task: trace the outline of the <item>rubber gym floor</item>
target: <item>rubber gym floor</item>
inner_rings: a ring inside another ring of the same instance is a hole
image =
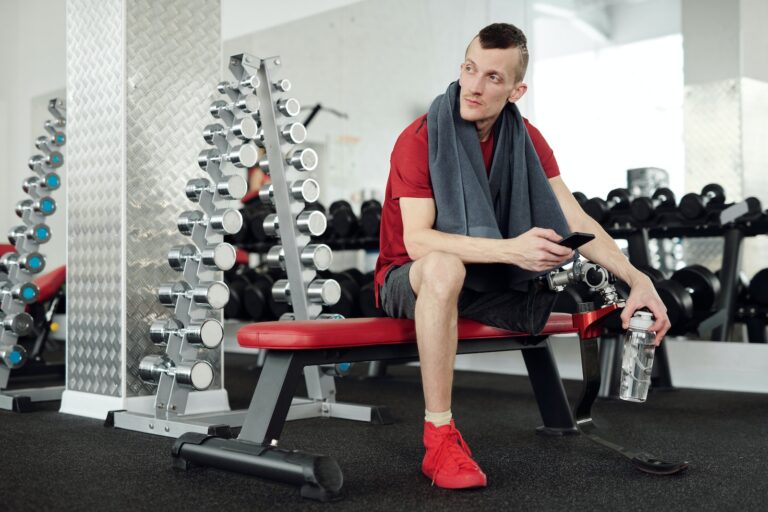
[[[181,472],[171,469],[170,439],[104,427],[101,421],[57,414],[58,402],[37,405],[37,411],[22,414],[0,411],[0,511],[155,510],[184,511],[287,510],[608,510],[612,511],[765,510],[768,487],[766,464],[768,457],[768,397],[764,395],[681,389],[652,393],[647,403],[640,405],[613,400],[599,400],[594,409],[598,425],[615,439],[665,457],[692,461],[690,469],[681,475],[662,477],[646,475],[632,468],[628,461],[580,436],[549,438],[533,433],[540,420],[527,378],[457,371],[453,409],[460,429],[490,481],[484,490],[447,491],[436,488],[419,472],[423,405],[417,367],[392,366],[384,379],[363,379],[363,364],[348,377],[338,380],[339,400],[390,406],[397,422],[391,426],[376,426],[341,420],[318,419],[288,422],[280,446],[334,456],[344,472],[344,493],[341,501],[325,504],[304,500],[293,486],[212,469]],[[227,386],[233,408],[246,408],[258,374],[249,356],[227,356]],[[565,381],[570,399],[576,399],[578,382]]]

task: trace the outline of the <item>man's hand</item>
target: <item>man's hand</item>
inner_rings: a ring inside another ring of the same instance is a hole
[[[631,289],[630,294],[626,302],[626,306],[621,315],[623,329],[628,329],[630,320],[635,311],[644,307],[651,311],[655,318],[655,323],[651,326],[650,330],[656,333],[654,344],[658,346],[664,336],[671,326],[667,313],[667,309],[661,300],[650,279],[644,275],[638,275],[630,285]]]
[[[541,272],[560,266],[573,257],[573,250],[556,244],[563,238],[552,229],[533,228],[513,239],[503,240],[505,261],[527,270]]]

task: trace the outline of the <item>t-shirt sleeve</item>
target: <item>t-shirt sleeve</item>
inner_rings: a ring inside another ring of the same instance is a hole
[[[398,199],[402,197],[427,198],[433,198],[433,193],[429,174],[428,155],[428,144],[426,134],[426,124],[422,124],[419,129],[419,125],[411,125],[401,134],[396,143],[392,152],[391,159],[390,181],[392,194],[392,199]]]
[[[547,178],[552,178],[560,175],[560,170],[553,151],[539,130],[526,120],[526,125],[535,150],[539,157],[542,167]]]

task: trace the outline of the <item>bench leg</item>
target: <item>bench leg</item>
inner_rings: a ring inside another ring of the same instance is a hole
[[[580,432],[596,443],[609,448],[630,459],[636,468],[645,472],[660,475],[676,474],[688,468],[689,462],[666,462],[649,453],[627,448],[608,440],[597,434],[597,428],[592,418],[591,408],[598,394],[600,386],[600,363],[597,337],[580,340],[583,379],[582,388],[579,401],[575,409],[575,418]]]
[[[522,350],[523,357],[544,424],[544,426],[537,429],[539,433],[547,435],[561,435],[578,433],[557,367],[548,340],[538,346]]]
[[[298,356],[294,351],[274,351],[268,352],[241,431],[238,439],[262,445],[270,444],[274,440],[278,440],[283,428],[298,383],[300,379],[303,366],[298,360]]]
[[[172,450],[174,468],[186,470],[196,466],[207,466],[259,476],[301,486],[301,496],[322,501],[331,501],[339,498],[343,482],[343,475],[336,461],[327,456],[277,448],[276,441],[281,434],[304,363],[300,354],[288,351],[269,351],[240,434],[237,439],[227,439],[196,433],[186,433],[177,439]]]

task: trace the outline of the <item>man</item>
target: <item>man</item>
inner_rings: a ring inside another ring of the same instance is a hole
[[[430,111],[403,130],[394,147],[382,216],[381,245],[375,280],[382,308],[389,316],[415,319],[425,405],[423,473],[437,486],[445,488],[485,487],[486,479],[452,420],[451,395],[459,316],[506,329],[539,333],[552,310],[555,294],[534,283],[532,278],[572,260],[574,252],[556,243],[571,230],[596,234],[596,238],[579,250],[587,258],[607,268],[631,286],[631,293],[621,317],[625,329],[635,310],[646,307],[654,314],[657,345],[670,326],[665,309],[650,280],[630,264],[608,234],[580,208],[560,176],[555,156],[538,130],[520,116],[515,104],[528,90],[523,80],[529,58],[524,33],[512,25],[496,23],[482,29],[469,44],[458,80],[430,106]]]

